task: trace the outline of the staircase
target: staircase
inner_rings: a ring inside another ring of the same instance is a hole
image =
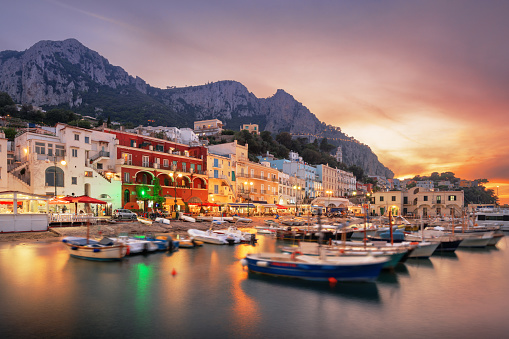
[[[96,168],[95,169],[94,165],[91,165],[91,167],[94,171],[94,172],[98,174],[106,180],[111,183],[111,178],[109,178],[101,172]]]

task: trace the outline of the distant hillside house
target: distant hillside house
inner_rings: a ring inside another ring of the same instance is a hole
[[[195,121],[194,124],[194,132],[199,136],[207,136],[220,135],[223,129],[223,124],[220,120],[216,119],[212,119],[210,120]]]
[[[259,135],[260,133],[258,124],[243,124],[241,130],[247,130],[251,133],[254,133]]]

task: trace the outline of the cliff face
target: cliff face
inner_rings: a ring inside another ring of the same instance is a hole
[[[340,129],[324,124],[304,106],[283,90],[279,90],[270,98],[258,98],[239,82],[233,81],[222,81],[199,86],[169,89],[160,89],[149,86],[140,78],[132,77],[120,67],[111,65],[108,60],[83,45],[73,38],[63,41],[40,41],[24,52],[10,51],[0,52],[0,90],[8,93],[16,102],[48,107],[65,105],[79,113],[111,118],[136,124],[146,124],[147,119],[155,120],[157,124],[190,127],[193,120],[216,118],[224,122],[227,128],[237,130],[242,123],[258,123],[261,130],[266,130],[276,134],[283,131],[289,132],[295,135],[326,137],[333,143],[341,145],[343,152],[343,161],[348,165],[359,165],[369,174],[393,177],[393,173],[381,164],[370,148],[343,134]]]
[[[108,61],[96,52],[89,49],[73,38],[62,41],[40,41],[24,52],[5,51],[0,53],[0,91],[8,92],[16,102],[38,105],[57,105],[65,103],[70,107],[79,106],[82,102],[82,97],[79,93],[86,92],[98,86],[103,85],[113,88],[120,86],[134,84],[141,92],[146,92],[146,84],[140,79],[135,79],[127,74],[121,67],[112,66]]]

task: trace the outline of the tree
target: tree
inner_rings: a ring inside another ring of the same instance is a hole
[[[156,177],[155,179],[154,177],[153,183],[154,187],[153,188],[154,193],[153,198],[154,203],[161,205],[165,202],[165,198],[161,196],[162,189],[159,180],[160,179]]]
[[[4,133],[6,138],[10,141],[14,141],[14,139],[17,133],[16,129],[11,127],[7,127],[2,129]]]
[[[10,106],[15,105],[15,103],[8,93],[4,92],[0,92],[0,108],[2,108],[6,106]]]
[[[293,144],[292,143],[292,137],[290,133],[286,132],[280,132],[276,137],[276,141],[278,142],[290,150],[293,149],[297,151],[296,149],[292,148]]]

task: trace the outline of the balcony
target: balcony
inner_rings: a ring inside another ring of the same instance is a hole
[[[93,162],[95,161],[98,162],[102,160],[109,160],[110,158],[110,152],[104,151],[102,150],[100,151],[94,155],[90,157],[90,161]]]

